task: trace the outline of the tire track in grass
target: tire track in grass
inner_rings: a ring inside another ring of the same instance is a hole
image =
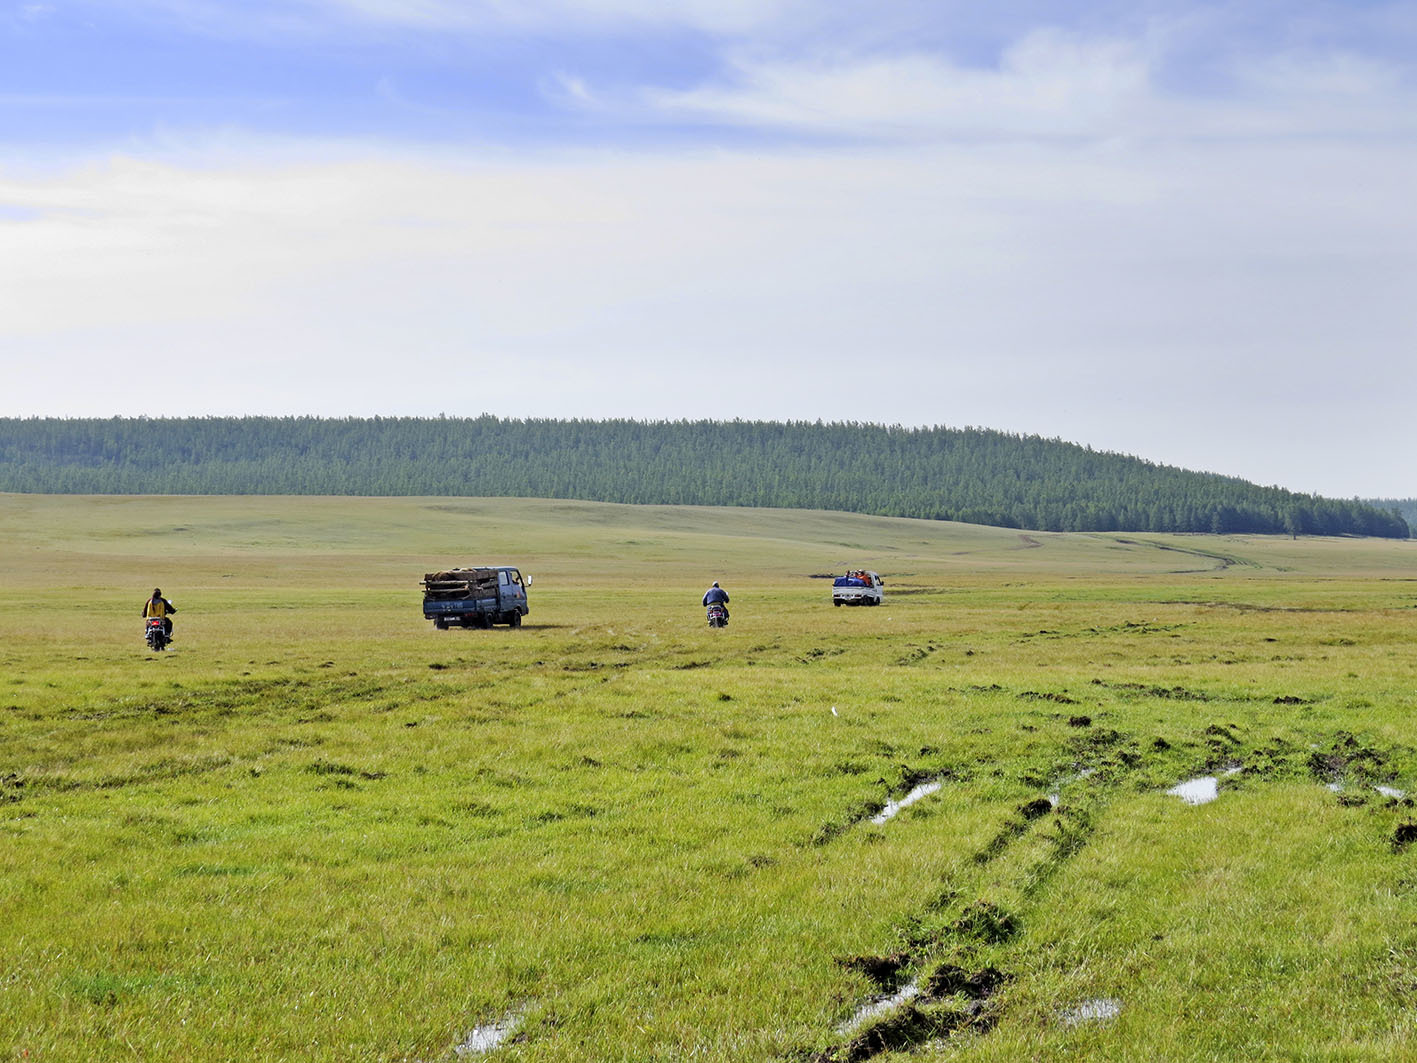
[[[800,1053],[808,1063],[862,1063],[883,1052],[908,1050],[968,1032],[984,1034],[994,1027],[1003,1012],[998,993],[1012,976],[987,961],[1022,931],[1023,916],[985,897],[960,905],[958,891],[948,891],[910,934],[911,949],[888,956],[856,956],[839,960],[840,965],[866,975],[881,990],[835,1030],[836,1043],[827,1049]],[[1039,853],[1025,852],[1004,878],[1003,892],[1018,894],[1024,913],[1051,879],[1086,846],[1112,793],[1131,770],[1102,772],[1078,765],[1078,749],[1110,749],[1133,743],[1130,736],[1113,730],[1073,742],[1072,756],[1060,758],[1070,766],[1056,771],[1058,790],[1083,784],[1083,800],[1063,802],[1041,795],[1018,805],[987,844],[972,856],[971,863],[981,868],[999,863],[1046,823],[1054,828],[1034,841]]]
[[[1026,840],[1042,846],[1041,854],[1024,853],[1002,876],[995,871],[995,895],[1014,893],[1020,900],[1012,910],[984,897],[957,908],[959,891],[950,891],[941,900],[933,931],[927,916],[911,936],[909,949],[886,957],[853,957],[837,962],[865,974],[882,990],[836,1030],[837,1042],[828,1049],[800,1054],[811,1063],[862,1063],[883,1052],[910,1050],[968,1032],[984,1035],[998,1023],[1004,1007],[998,991],[1012,975],[987,963],[1020,934],[1025,921],[1047,886],[1086,846],[1116,794],[1145,776],[1134,736],[1106,729],[1072,742],[1074,754],[1093,753],[1092,765],[1082,769],[1075,758],[1072,774],[1057,785],[1071,787],[1072,798],[1051,795],[1021,804],[972,860],[980,868],[1005,862]],[[1400,814],[1415,805],[1393,782],[1413,756],[1412,749],[1380,748],[1341,731],[1325,742],[1309,742],[1309,755],[1278,738],[1254,745],[1236,724],[1212,724],[1199,731],[1193,744],[1207,769],[1264,780],[1308,776],[1333,788],[1349,778],[1361,786],[1356,795],[1337,789],[1340,801],[1371,806],[1375,795],[1384,801],[1375,811],[1398,819],[1389,837],[1392,850],[1400,853],[1417,842],[1417,823]],[[1060,1013],[1060,1021],[1071,1026],[1112,1021],[1124,1003],[1111,997],[1083,1002]],[[1158,736],[1151,744],[1152,758],[1176,775],[1185,753],[1169,754],[1178,745]],[[1175,698],[1175,690],[1158,690],[1153,697]],[[1035,826],[1046,821],[1053,830],[1035,834]]]

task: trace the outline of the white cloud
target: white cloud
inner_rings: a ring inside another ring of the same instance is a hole
[[[851,55],[811,61],[761,61],[740,57],[729,85],[648,94],[652,104],[662,109],[718,121],[857,134],[896,135],[932,131],[958,135],[1093,135],[1115,125],[1128,110],[1149,97],[1147,59],[1133,43],[1116,40],[1083,40],[1050,29],[1033,32],[1006,51],[995,69],[964,68],[925,53],[858,58]]]
[[[1227,54],[1213,95],[1175,87],[1173,25],[1102,37],[1046,28],[1022,34],[990,63],[952,58],[883,33],[860,47],[781,46],[787,17],[818,18],[790,3],[657,5],[645,0],[548,1],[532,4],[286,0],[261,10],[307,29],[336,15],[382,26],[684,26],[728,38],[725,63],[693,89],[616,88],[561,63],[535,72],[558,105],[629,125],[687,121],[759,133],[752,151],[628,148],[600,153],[394,147],[320,141],[276,144],[242,133],[196,145],[173,139],[47,171],[0,169],[0,414],[274,412],[796,417],[983,424],[1080,440],[1161,460],[1340,494],[1412,495],[1406,406],[1416,385],[1417,218],[1409,205],[1417,177],[1417,99],[1394,63],[1311,46]],[[186,19],[218,23],[235,12],[228,4],[164,1]],[[133,371],[155,350],[171,368],[157,376]],[[369,79],[383,99],[400,99],[399,81]]]
[[[1158,141],[1213,138],[1362,137],[1417,134],[1417,90],[1392,63],[1346,53],[1290,52],[1260,57],[1248,54],[1230,57],[1231,90],[1223,94],[1186,93],[1164,86],[1165,34],[1159,30],[1142,39],[1087,38],[1051,29],[1034,31],[1004,50],[996,67],[961,67],[938,54],[838,55],[810,60],[762,59],[742,53],[718,80],[683,91],[646,90],[636,101],[617,100],[618,107],[644,106],[667,115],[721,125],[740,125],[788,132],[897,140],[1032,138],[1141,138]],[[583,95],[607,107],[609,99],[590,86]]]
[[[132,6],[188,26],[223,35],[245,36],[264,29],[330,32],[341,23],[455,31],[499,31],[639,28],[644,29],[686,29],[718,34],[742,34],[781,23],[789,17],[809,17],[814,6],[803,0],[676,0],[675,4],[652,0],[263,0],[248,4],[234,4],[226,0],[133,0]]]
[[[1417,280],[1417,221],[1408,209],[1417,149],[1329,143],[1083,146],[1042,141],[856,151],[489,157],[330,151],[331,162],[165,163],[119,158],[56,175],[0,178],[0,242],[0,360],[6,367],[5,413],[317,411],[578,415],[822,417],[982,424],[1070,438],[1171,461],[1341,493],[1402,494],[1400,450],[1331,470],[1334,434],[1404,434],[1402,406],[1416,384],[1417,318],[1406,295]],[[174,368],[157,377],[126,371],[156,349]],[[1311,422],[1320,412],[1327,431],[1293,435],[1296,410]],[[466,406],[450,408],[447,381],[466,385]]]

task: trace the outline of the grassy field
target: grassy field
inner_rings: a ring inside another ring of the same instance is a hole
[[[0,1058],[35,1060],[455,1060],[481,1056],[510,1060],[1379,1060],[1417,1058],[1417,819],[1405,792],[1417,786],[1417,542],[1148,535],[1058,535],[812,512],[726,511],[513,500],[0,497]],[[524,628],[437,632],[420,617],[418,581],[426,570],[481,561],[517,563],[536,578]],[[851,565],[880,570],[889,596],[881,609],[832,609],[828,575]],[[138,611],[155,584],[179,606],[173,651],[147,653]],[[697,600],[713,578],[733,595],[731,627],[710,632]],[[1198,775],[1216,779],[1217,800],[1193,805],[1166,790]],[[925,783],[939,787],[880,823],[878,814]]]

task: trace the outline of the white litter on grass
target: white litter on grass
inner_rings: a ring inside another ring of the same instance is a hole
[[[942,786],[941,782],[937,780],[917,786],[906,795],[898,801],[888,801],[880,813],[871,818],[871,822],[876,825],[883,824],[892,818],[903,809],[940,790]]]
[[[834,717],[839,716],[839,714],[836,706],[832,706],[831,709],[832,714]]]
[[[1404,791],[1392,787],[1381,785],[1377,785],[1373,788],[1383,796],[1394,799],[1403,799],[1406,795]]]
[[[907,985],[893,995],[868,1002],[864,1005],[848,1020],[838,1027],[838,1036],[850,1035],[867,1022],[896,1009],[920,995],[921,987],[917,980]]]
[[[1099,998],[1086,1001],[1074,1008],[1066,1010],[1062,1015],[1063,1022],[1071,1027],[1084,1023],[1109,1021],[1117,1017],[1121,1009],[1121,1002],[1112,998]]]
[[[1341,783],[1337,782],[1330,782],[1324,785],[1331,792],[1336,794],[1343,792],[1343,787]]]
[[[1181,797],[1187,804],[1196,805],[1208,803],[1218,798],[1218,780],[1214,775],[1196,778],[1180,783],[1165,792],[1166,794]]]
[[[484,1054],[500,1046],[516,1028],[523,1015],[514,1012],[506,1015],[496,1023],[474,1027],[467,1035],[465,1039],[454,1047],[454,1053],[460,1058]]]

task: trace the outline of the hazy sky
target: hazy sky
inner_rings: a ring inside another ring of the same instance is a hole
[[[1336,496],[1417,496],[1417,0],[1116,0],[123,0],[0,0],[0,415],[398,414],[851,420],[1003,428]]]

